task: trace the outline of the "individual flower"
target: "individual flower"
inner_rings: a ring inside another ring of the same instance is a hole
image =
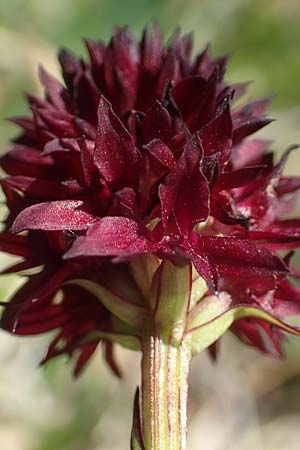
[[[79,350],[76,373],[81,370],[100,342],[104,345],[107,360],[115,373],[120,373],[113,358],[112,341],[134,349],[141,349],[143,331],[149,319],[155,317],[156,325],[162,331],[170,326],[174,342],[191,339],[192,354],[208,347],[214,354],[216,340],[230,327],[245,342],[267,352],[272,351],[261,336],[261,329],[268,335],[275,350],[281,354],[282,330],[298,333],[279,319],[299,312],[300,302],[299,289],[290,281],[298,275],[291,265],[291,252],[300,245],[300,219],[291,217],[295,195],[300,187],[300,178],[282,175],[291,146],[277,164],[268,142],[248,137],[271,121],[264,116],[268,98],[239,106],[235,103],[246,90],[246,84],[229,85],[224,79],[228,57],[213,59],[208,47],[200,55],[192,56],[192,37],[176,32],[165,47],[160,30],[156,25],[153,31],[146,27],[139,43],[129,27],[116,28],[109,43],[86,40],[89,61],[82,60],[63,49],[59,54],[64,84],[54,78],[41,68],[39,74],[46,93],[44,99],[28,95],[32,116],[12,119],[22,130],[11,149],[1,159],[1,166],[8,175],[1,180],[8,210],[0,240],[0,249],[23,259],[3,272],[20,272],[27,275],[25,282],[5,307],[1,322],[2,329],[19,335],[37,334],[57,329],[44,361],[63,353],[72,354]]]

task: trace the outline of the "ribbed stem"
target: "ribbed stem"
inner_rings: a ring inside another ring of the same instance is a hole
[[[149,334],[143,339],[142,358],[142,378],[141,395],[142,399],[141,410],[141,422],[142,434],[145,450],[186,450],[187,421],[188,376],[190,359],[190,350],[183,344],[176,346],[170,344],[160,337],[153,334]]]

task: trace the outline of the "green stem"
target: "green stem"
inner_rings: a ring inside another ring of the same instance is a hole
[[[172,345],[153,333],[146,336],[143,341],[142,352],[142,378],[141,395],[142,399],[141,406],[141,422],[142,434],[145,450],[186,450],[187,416],[188,377],[190,358],[191,358],[190,351],[184,343],[177,346]]]

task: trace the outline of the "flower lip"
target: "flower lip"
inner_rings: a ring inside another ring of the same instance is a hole
[[[83,201],[73,200],[57,201],[41,203],[31,206],[25,209],[18,215],[11,228],[11,232],[16,233],[29,229],[34,230],[42,230],[46,231],[59,230],[80,230],[85,229],[90,225],[99,220],[87,211],[86,206]]]

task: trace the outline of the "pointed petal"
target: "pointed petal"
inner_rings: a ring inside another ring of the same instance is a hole
[[[109,102],[102,96],[99,104],[98,115],[98,127],[95,145],[94,162],[100,173],[105,179],[109,183],[114,187],[135,186],[137,177],[136,165],[138,160],[138,152],[130,135],[113,111]]]
[[[130,219],[123,217],[105,217],[98,223],[92,226],[88,230],[87,235],[77,238],[70,250],[65,254],[65,258],[75,258],[89,256],[118,256],[123,254],[127,248],[139,239],[145,231],[141,225]]]
[[[185,78],[176,85],[172,91],[172,96],[175,102],[182,114],[183,118],[191,133],[194,133],[202,128],[207,123],[210,121],[214,113],[216,106],[216,96],[218,77],[218,72],[216,69],[212,74],[208,80],[207,80],[201,76],[192,76]]]
[[[49,74],[40,66],[39,69],[39,77],[42,83],[45,88],[47,96],[52,104],[57,108],[63,111],[66,111],[66,106],[70,107],[71,99],[68,92],[62,84],[56,79]]]
[[[32,256],[32,250],[29,245],[27,237],[19,235],[17,236],[3,231],[0,235],[0,251],[27,258]]]
[[[286,273],[288,270],[285,264],[276,256],[266,248],[257,246],[253,243],[247,240],[243,240],[231,237],[212,237],[202,236],[204,251],[208,254],[213,264],[215,264],[220,275],[227,276],[238,276],[249,277],[256,275],[265,276],[278,273]]]
[[[94,165],[92,153],[88,147],[85,139],[81,138],[78,142],[81,152],[80,151],[81,162],[83,170],[84,175],[84,179],[87,187],[90,187],[95,167]]]
[[[159,139],[154,139],[146,145],[143,146],[143,150],[144,149],[150,153],[153,158],[162,166],[167,168],[168,169],[172,169],[176,162],[176,160],[172,152],[166,144]]]
[[[186,146],[182,155],[166,179],[164,183],[160,185],[159,194],[162,211],[162,218],[166,232],[177,232],[181,233],[185,236],[189,234],[195,224],[206,220],[209,212],[209,196],[208,183],[201,170],[200,165],[200,161],[202,157],[202,148],[199,138],[196,134]]]
[[[144,137],[144,142],[148,142],[156,138],[158,138],[167,144],[171,140],[172,134],[171,122],[171,118],[166,108],[156,99],[155,105],[147,110],[145,121],[144,119],[142,126]]]
[[[230,104],[231,96],[227,96],[220,105],[215,115],[210,122],[201,129],[200,136],[205,156],[209,156],[218,152],[220,153],[219,162],[221,167],[228,162],[232,145],[232,123],[230,111]]]
[[[65,201],[60,201],[46,202],[31,206],[23,210],[18,216],[12,226],[11,231],[15,234],[27,229],[36,230],[45,230],[49,231],[54,230],[83,230],[98,220],[89,212],[87,207],[83,201],[75,200],[67,200]]]

